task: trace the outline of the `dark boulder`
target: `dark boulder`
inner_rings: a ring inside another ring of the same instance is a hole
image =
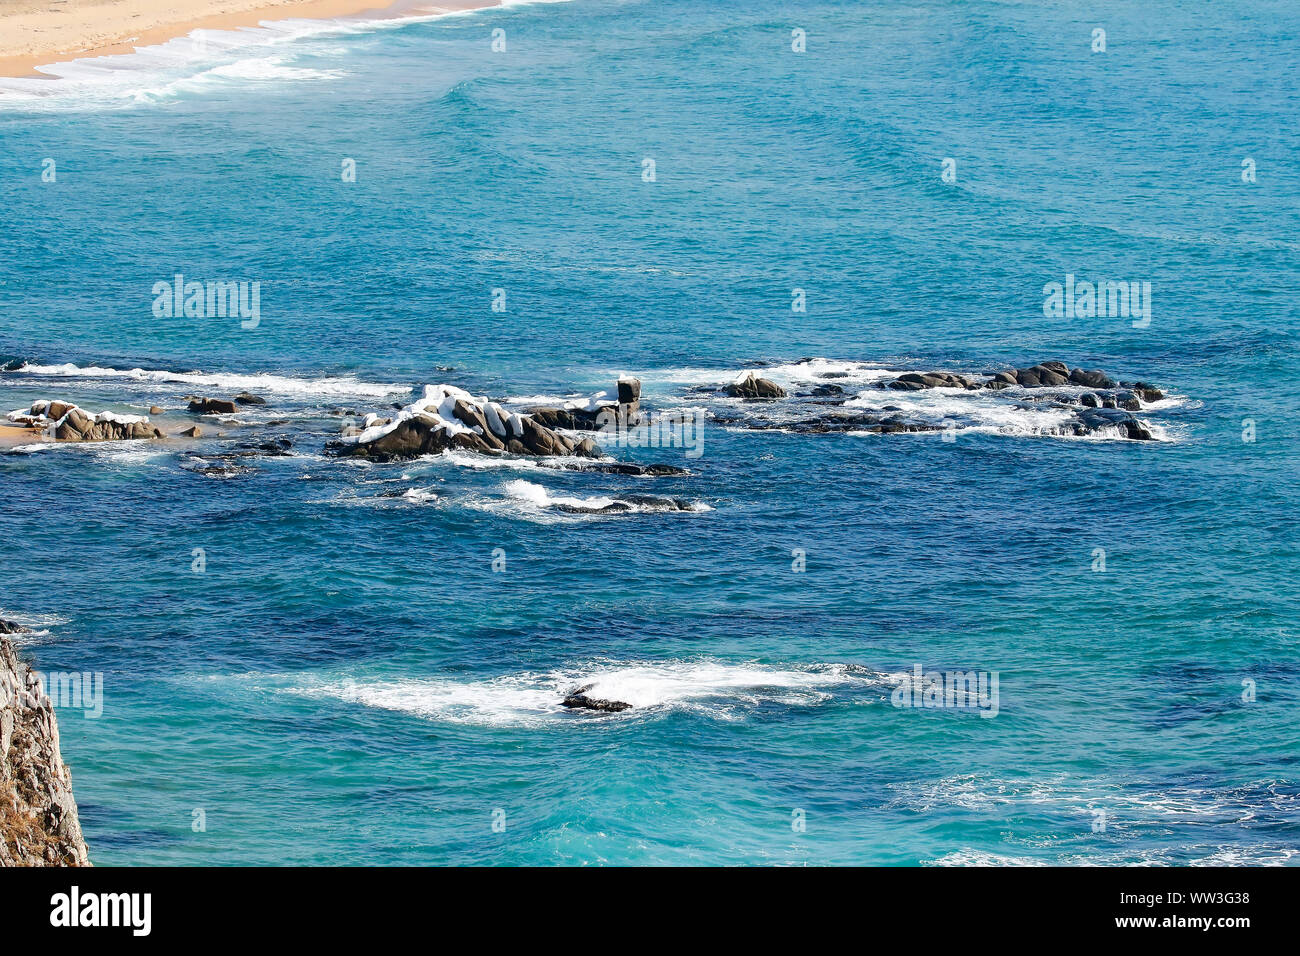
[[[573,409],[545,406],[528,409],[528,415],[538,423],[552,429],[583,430],[595,430],[601,426],[597,420],[598,412],[585,409]]]
[[[1076,368],[1069,373],[1069,380],[1073,384],[1091,388],[1104,389],[1114,388],[1116,383],[1100,370],[1087,370]]]
[[[1141,382],[1127,382],[1121,384],[1126,388],[1137,394],[1141,401],[1148,403],[1156,402],[1161,400],[1165,397],[1163,392],[1154,386]]]
[[[233,397],[234,402],[240,405],[263,405],[267,404],[265,399],[259,396],[246,392],[242,392]]]
[[[886,386],[890,389],[904,391],[910,391],[942,387],[970,389],[978,388],[979,384],[965,376],[947,372],[928,372],[924,373],[910,372],[901,375]]]
[[[1027,388],[1048,387],[1059,387],[1069,383],[1071,372],[1065,363],[1057,361],[1048,361],[1029,368],[1002,371],[995,374],[984,383],[984,387],[998,389],[1016,385]]]
[[[188,406],[188,411],[195,414],[233,414],[236,410],[236,405],[234,401],[202,397],[191,397]]]
[[[564,707],[572,709],[585,709],[599,712],[614,713],[625,711],[632,708],[631,704],[621,701],[591,698],[584,693],[591,685],[575,691],[564,698],[561,703]]]
[[[784,388],[772,381],[761,377],[752,371],[748,371],[731,383],[724,387],[723,392],[730,397],[736,398],[769,400],[786,397],[787,393]]]
[[[622,376],[617,382],[616,388],[617,402],[599,401],[603,393],[590,401],[586,407],[579,405],[561,407],[541,406],[528,409],[527,414],[540,424],[552,429],[582,430],[595,431],[611,426],[616,422],[625,427],[637,426],[641,421],[640,407],[641,383],[639,379]]]
[[[1145,425],[1128,412],[1120,409],[1103,409],[1086,409],[1079,416],[1079,434],[1090,434],[1110,430],[1117,430],[1125,437],[1132,440],[1149,441],[1154,439]]]
[[[685,468],[663,464],[654,464],[644,465],[626,462],[603,462],[588,464],[568,464],[561,466],[566,469],[590,472],[633,476],[656,477],[685,475],[689,473]],[[549,467],[562,467],[553,465]]]

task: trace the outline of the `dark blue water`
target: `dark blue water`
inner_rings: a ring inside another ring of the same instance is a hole
[[[103,716],[62,708],[59,727],[96,863],[645,863],[1288,862],[1300,836],[1297,704],[1296,312],[1300,188],[1295,6],[1283,2],[1189,9],[1175,4],[857,3],[717,5],[575,1],[403,24],[281,30],[274,44],[210,47],[204,59],[142,54],[109,77],[85,66],[60,82],[7,82],[0,98],[0,354],[18,370],[0,374],[5,412],[51,397],[188,426],[184,396],[254,390],[270,403],[204,422],[200,442],[55,447],[0,455],[0,613],[40,627],[27,650],[41,669],[104,673]],[[458,456],[378,466],[323,455],[344,424],[438,382],[515,403],[608,390],[621,372],[641,377],[650,409],[706,408],[703,451],[607,449],[617,457],[682,465],[689,474],[652,480]],[[759,412],[714,390],[752,367],[795,390],[826,380],[880,406],[873,385],[905,368],[985,373],[1049,359],[1158,384],[1167,397],[1140,411],[1158,441],[1060,437],[1058,413],[992,394],[908,393],[896,403],[953,434],[802,434],[746,427]],[[260,321],[154,316],[152,286],[174,277],[260,281]],[[998,673],[997,713],[892,706],[893,676],[914,669]],[[1067,276],[1151,283],[1151,318],[1045,316],[1044,286]],[[555,505],[635,493],[684,498],[693,511],[574,514]],[[607,717],[560,708],[562,695],[585,683],[636,706]],[[291,440],[289,456],[249,455],[224,479],[195,470],[268,436]]]

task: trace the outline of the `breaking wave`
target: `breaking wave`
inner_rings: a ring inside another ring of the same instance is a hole
[[[886,675],[842,664],[778,667],[748,663],[732,664],[711,660],[687,661],[655,662],[603,662],[544,672],[529,672],[479,679],[314,680],[283,688],[286,692],[319,698],[329,698],[451,723],[487,726],[553,726],[579,721],[627,720],[650,713],[687,712],[718,720],[738,720],[762,706],[809,707],[830,701],[838,691],[871,690],[885,686]],[[563,699],[580,688],[590,697],[627,702],[632,708],[615,715],[565,709]]]

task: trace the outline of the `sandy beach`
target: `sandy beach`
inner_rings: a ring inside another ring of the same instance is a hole
[[[45,441],[39,429],[15,425],[6,422],[0,424],[0,451],[7,451],[15,447]]]
[[[139,47],[158,44],[198,29],[231,30],[271,21],[300,18],[325,19],[363,15],[370,18],[395,17],[448,13],[499,5],[499,0],[451,0],[429,5],[409,2],[386,3],[380,0],[165,0],[0,0],[0,76],[46,76],[36,68],[78,58],[128,53]]]

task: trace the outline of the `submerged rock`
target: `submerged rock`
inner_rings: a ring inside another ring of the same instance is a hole
[[[182,469],[203,476],[218,479],[234,478],[254,473],[257,469],[231,460],[215,457],[213,458],[197,458],[190,464],[181,465]]]
[[[665,512],[688,511],[696,510],[692,503],[684,499],[640,494],[626,494],[602,504],[572,504],[564,502],[552,502],[548,505],[555,511],[578,514],[600,514],[653,511]]]
[[[36,674],[18,657],[8,637],[0,636],[0,866],[90,866],[88,851],[81,831],[69,772],[61,757],[57,723],[53,705]],[[0,620],[0,635],[26,630],[10,622]]]
[[[623,462],[600,462],[602,463],[551,465],[547,467],[561,467],[567,470],[636,476],[655,477],[688,475],[690,471],[680,467],[657,463],[646,465]]]
[[[264,398],[245,391],[240,393],[234,397],[233,401],[239,405],[263,405],[268,404]]]

